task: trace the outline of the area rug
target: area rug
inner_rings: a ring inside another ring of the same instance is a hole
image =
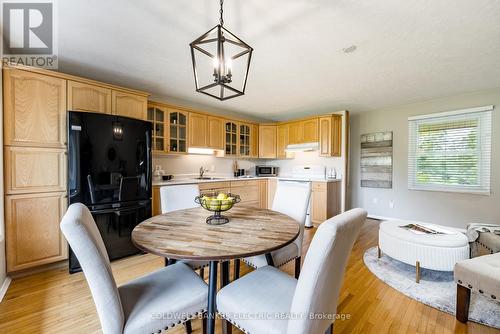
[[[372,273],[385,283],[409,297],[430,306],[450,314],[455,315],[456,290],[456,285],[454,281],[452,272],[443,272],[424,269],[421,269],[421,277],[419,285],[415,281],[415,267],[406,264],[384,255],[379,260],[377,257],[377,248],[374,247],[367,250],[364,255],[364,263]],[[472,292],[470,305],[469,320],[474,321],[492,327],[500,329],[500,303],[494,301],[478,294]]]

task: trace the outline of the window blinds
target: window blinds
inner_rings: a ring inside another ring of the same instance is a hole
[[[408,189],[464,192],[490,194],[491,144],[491,114],[494,106],[481,107],[442,113],[412,117],[408,118],[409,134],[408,175]]]

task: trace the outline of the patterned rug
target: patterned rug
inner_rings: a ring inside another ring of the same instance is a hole
[[[385,283],[409,297],[430,306],[450,314],[455,315],[456,290],[456,285],[454,281],[452,272],[445,272],[421,269],[421,277],[419,285],[415,281],[415,267],[406,264],[384,255],[379,260],[377,257],[377,248],[374,247],[367,250],[364,255],[364,263],[372,273]],[[472,293],[471,298],[469,316],[470,320],[492,327],[500,329],[500,303],[494,301],[478,294]]]

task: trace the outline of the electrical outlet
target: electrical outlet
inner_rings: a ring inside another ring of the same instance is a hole
[[[212,172],[216,171],[215,170],[215,165],[211,165],[210,170]]]
[[[394,207],[394,200],[390,200],[389,203],[389,208],[393,209]]]

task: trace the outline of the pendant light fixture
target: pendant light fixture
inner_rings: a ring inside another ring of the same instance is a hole
[[[220,23],[195,40],[190,45],[196,91],[211,96],[220,100],[225,100],[239,96],[244,95],[253,48],[225,28],[223,18],[223,0],[220,0]]]

